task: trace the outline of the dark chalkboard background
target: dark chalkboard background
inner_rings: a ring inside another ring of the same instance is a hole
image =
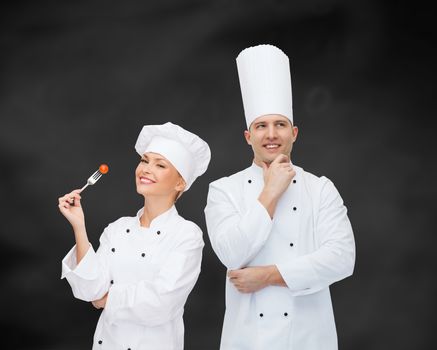
[[[318,0],[293,1],[185,0],[154,1],[15,1],[0,5],[0,218],[0,326],[2,343],[10,343],[10,349],[89,350],[99,313],[90,304],[74,299],[66,280],[60,280],[60,261],[75,241],[68,223],[57,211],[57,197],[80,186],[102,161],[110,165],[110,173],[82,196],[90,239],[96,247],[103,227],[120,216],[133,215],[143,202],[135,191],[133,174],[138,158],[133,147],[142,125],[172,121],[202,136],[210,145],[213,156],[208,172],[181,198],[177,208],[183,216],[198,223],[205,233],[205,245],[201,276],[185,307],[185,345],[188,350],[218,349],[224,308],[224,269],[212,251],[207,236],[203,213],[209,181],[247,167],[251,161],[251,151],[243,140],[244,120],[235,59],[242,48],[262,43],[276,44],[291,58],[295,122],[301,130],[293,151],[293,162],[318,175],[325,175],[334,181],[348,207],[357,243],[357,261],[354,276],[331,287],[341,349],[430,349],[435,342],[437,295],[435,149],[435,101],[434,97],[436,49],[435,15],[424,1],[362,1]]]

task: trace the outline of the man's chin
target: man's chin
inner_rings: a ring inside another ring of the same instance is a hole
[[[261,160],[267,164],[268,164],[272,163],[279,155],[284,154],[283,152],[277,152],[273,154],[268,154],[263,156]]]
[[[264,157],[260,160],[263,162],[268,165],[269,165],[273,162],[276,157]]]
[[[279,152],[276,152],[274,153],[268,154],[263,157],[264,159],[263,161],[266,163],[270,164],[272,162],[281,154],[283,153]]]

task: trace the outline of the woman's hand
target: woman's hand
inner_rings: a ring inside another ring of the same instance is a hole
[[[104,308],[106,304],[107,296],[108,298],[108,293],[106,293],[102,298],[94,301],[92,301],[92,304],[95,308],[100,309]]]
[[[81,202],[80,190],[77,189],[63,196],[58,199],[59,203],[58,207],[60,211],[66,218],[74,228],[83,228],[85,225],[84,214],[81,206]]]

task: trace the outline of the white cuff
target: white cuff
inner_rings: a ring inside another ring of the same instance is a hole
[[[95,252],[90,243],[90,246],[85,255],[81,260],[78,265],[76,257],[77,253],[76,245],[72,247],[70,251],[66,255],[62,261],[62,270],[61,279],[65,278],[67,275],[72,274],[76,275],[81,278],[87,280],[95,280],[98,276],[98,262]]]

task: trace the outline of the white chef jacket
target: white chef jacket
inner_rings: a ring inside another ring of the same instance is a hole
[[[101,298],[109,291],[106,305],[101,314],[94,335],[93,350],[182,350],[184,343],[184,330],[183,319],[184,305],[200,274],[202,251],[204,244],[200,228],[192,222],[183,219],[177,212],[176,207],[172,207],[154,219],[148,228],[142,227],[139,220],[143,212],[142,208],[135,217],[123,217],[108,225],[100,237],[100,246],[96,252],[91,247],[78,265],[76,259],[76,247],[72,248],[62,261],[62,277],[67,279],[76,298],[86,301],[93,301]]]
[[[352,274],[355,260],[355,246],[352,228],[347,215],[347,211],[339,194],[332,182],[325,177],[317,177],[294,165],[297,174],[279,200],[272,220],[264,206],[257,200],[264,185],[263,170],[254,163],[250,167],[229,177],[224,177],[210,184],[205,214],[208,232],[213,249],[223,264],[230,270],[250,266],[276,265],[288,287],[269,286],[255,293],[241,293],[226,279],[226,307],[220,350],[337,350],[337,337],[329,289],[329,285]]]

